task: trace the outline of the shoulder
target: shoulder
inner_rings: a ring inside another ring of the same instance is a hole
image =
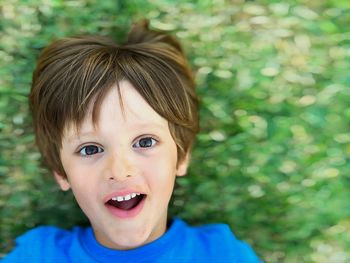
[[[70,231],[62,229],[57,227],[51,226],[39,226],[28,231],[16,239],[17,240],[20,242],[22,242],[25,240],[35,239],[39,238],[42,239],[46,239],[51,238],[58,235],[69,235],[70,233]]]
[[[81,228],[74,228],[71,230],[67,230],[59,228],[52,226],[41,226],[30,230],[21,236],[16,239],[16,243],[17,247],[24,246],[28,246],[32,247],[40,246],[44,244],[55,244],[59,246],[63,246],[72,239],[76,238],[77,234]]]
[[[77,238],[79,234],[84,229],[76,227],[71,230],[66,230],[51,226],[41,226],[30,230],[25,233],[17,238],[16,239],[15,246],[13,250],[3,259],[2,263],[13,262],[41,262],[41,260],[47,256],[59,256],[64,252],[66,248],[72,245]]]
[[[185,223],[184,224],[184,229],[186,229],[186,235],[188,239],[192,240],[193,245],[194,243],[193,249],[205,251],[206,257],[212,257],[217,262],[260,262],[258,258],[250,246],[244,242],[236,238],[228,225],[224,224],[210,224],[199,226],[192,227]]]

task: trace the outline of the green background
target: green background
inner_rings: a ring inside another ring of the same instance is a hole
[[[54,38],[79,34],[100,34],[122,39],[132,22],[144,17],[150,19],[153,28],[169,31],[178,37],[183,44],[196,76],[201,103],[201,132],[197,139],[188,176],[178,181],[170,211],[194,224],[217,222],[227,222],[238,237],[251,244],[262,259],[267,262],[350,262],[350,110],[349,106],[350,98],[350,4],[349,0],[291,1],[205,1],[110,1],[9,0],[0,2],[0,210],[0,250],[4,254],[11,248],[14,238],[30,228],[43,224],[52,224],[68,228],[76,224],[86,224],[86,220],[77,207],[70,193],[60,192],[47,171],[40,167],[40,155],[35,147],[27,101],[32,72],[40,50]]]

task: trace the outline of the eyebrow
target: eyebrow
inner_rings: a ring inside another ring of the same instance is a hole
[[[68,142],[72,142],[73,141],[78,140],[81,138],[92,136],[94,136],[96,135],[96,131],[94,130],[87,130],[89,131],[78,132],[80,133],[75,133],[68,137],[67,140]],[[149,129],[156,128],[162,128],[160,129],[168,128],[168,126],[165,126],[160,124],[140,123],[136,123],[129,126],[133,129],[140,128],[140,129],[145,128],[151,128]]]
[[[169,126],[160,125],[162,124],[150,123],[148,123],[144,122],[146,123],[141,122],[143,123],[138,123],[130,125],[131,127],[135,127],[136,129],[136,127],[143,128],[143,127],[148,128],[165,128]]]
[[[80,139],[81,138],[91,136],[95,134],[95,132],[91,131],[86,131],[88,132],[75,133],[68,137],[67,140],[69,142],[75,141]]]

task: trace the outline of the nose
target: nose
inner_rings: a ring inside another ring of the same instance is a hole
[[[135,163],[133,160],[132,154],[128,153],[125,151],[120,151],[116,153],[111,153],[109,157],[108,158],[106,168],[106,176],[108,180],[123,181],[127,179],[129,177],[136,175],[136,168]]]

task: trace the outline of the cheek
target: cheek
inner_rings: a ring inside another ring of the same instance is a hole
[[[142,170],[146,171],[159,169],[160,168],[164,170],[164,172],[167,171],[175,169],[176,167],[177,158],[176,153],[176,148],[175,150],[169,147],[163,147],[162,149],[158,150],[147,156],[139,158],[139,162],[142,166]]]
[[[86,180],[84,179],[91,178],[97,172],[99,168],[99,164],[91,163],[95,160],[93,159],[85,159],[74,156],[67,159],[63,159],[62,162],[64,168],[68,177],[71,181],[78,182],[81,180]]]
[[[96,196],[96,189],[95,189],[97,184],[96,179],[96,172],[97,174],[96,168],[92,167],[86,167],[78,164],[74,164],[76,165],[67,166],[66,171],[68,179],[74,195],[80,205],[85,201],[93,197],[94,190]]]
[[[148,182],[153,188],[168,189],[173,187],[173,183],[175,179],[176,175],[176,158],[164,158],[165,154],[163,156],[159,155],[153,157],[145,159],[140,162],[141,165],[140,170],[142,171],[142,175]]]
[[[79,182],[74,182],[71,187],[75,198],[80,207],[86,215],[90,218],[90,217],[96,209],[96,205],[98,200],[98,190],[95,183],[90,180],[83,180]]]

